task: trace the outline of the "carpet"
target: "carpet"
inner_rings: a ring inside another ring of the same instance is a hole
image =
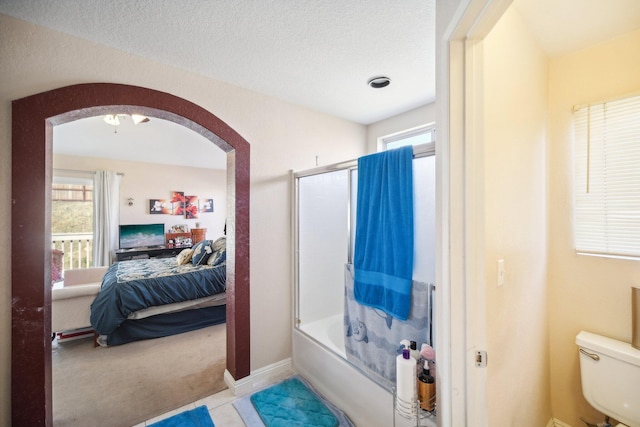
[[[149,425],[148,427],[215,427],[208,410],[206,406],[202,405],[192,410],[185,411],[173,416]]]
[[[53,381],[53,426],[58,427],[82,427],[86,426],[115,427],[132,426],[216,393],[227,388],[223,378],[226,362],[226,326],[223,324],[164,338],[134,342],[117,347],[94,348],[92,339],[78,340],[60,344],[54,343],[52,355]]]
[[[261,390],[235,401],[233,405],[246,425],[253,427],[277,427],[281,426],[292,427],[353,427],[353,423],[349,419],[341,410],[317,393],[309,383],[300,376],[296,376]]]

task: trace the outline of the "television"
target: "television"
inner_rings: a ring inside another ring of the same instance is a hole
[[[120,225],[120,232],[119,243],[120,249],[146,248],[149,247],[164,246],[165,242],[165,229],[164,224],[131,224],[129,225]]]

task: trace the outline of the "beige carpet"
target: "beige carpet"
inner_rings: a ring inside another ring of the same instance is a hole
[[[52,359],[53,377],[53,411],[54,427],[82,426],[129,427],[171,410],[225,389],[223,375],[226,365],[226,324],[221,324],[199,330],[168,337],[131,343],[120,346],[104,348],[94,348],[91,338],[61,343],[54,342]]]

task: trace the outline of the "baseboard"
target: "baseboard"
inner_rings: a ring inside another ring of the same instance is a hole
[[[291,357],[251,372],[249,376],[236,381],[226,369],[224,373],[224,380],[232,393],[236,396],[240,396],[248,394],[256,390],[286,378],[294,374]]]
[[[557,419],[553,418],[552,418],[547,425],[547,427],[572,427],[572,426]]]
[[[78,329],[59,332],[56,334],[59,343],[80,339],[87,338],[91,337],[92,339],[95,335],[95,331],[90,327],[82,328]]]

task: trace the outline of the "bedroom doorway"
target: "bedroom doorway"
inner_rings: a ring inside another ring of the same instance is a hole
[[[51,258],[49,237],[51,225],[48,215],[51,201],[52,126],[96,115],[108,114],[108,109],[114,106],[127,110],[133,107],[147,115],[172,121],[200,133],[227,153],[227,178],[229,211],[227,217],[228,250],[227,345],[227,371],[235,381],[248,376],[250,367],[249,306],[249,143],[214,115],[193,103],[169,94],[135,86],[112,84],[82,84],[61,88],[13,101],[12,106],[12,283],[12,418],[14,425],[52,425],[51,356],[51,309],[50,268]]]
[[[191,228],[199,221],[211,241],[222,236],[226,213],[226,153],[201,135],[181,125],[157,118],[136,125],[129,116],[120,115],[120,125],[116,128],[99,116],[81,119],[55,126],[53,130],[52,244],[62,255],[61,281],[52,287],[52,361],[53,425],[61,427],[71,425],[136,425],[141,421],[221,391],[227,387],[224,381],[226,362],[226,325],[222,324],[159,339],[108,348],[93,348],[94,334],[87,317],[83,324],[82,317],[65,317],[61,312],[83,307],[87,311],[93,296],[74,303],[60,298],[60,293],[74,289],[68,284],[101,281],[104,268],[92,268],[93,218],[93,182],[97,170],[117,171],[120,175],[116,222],[120,225],[120,239],[114,239],[115,250],[131,244],[138,244],[138,240],[123,240],[122,226],[138,235],[142,224],[155,223],[154,234],[160,244],[165,244],[165,233],[176,224],[184,224]],[[198,212],[193,220],[172,210],[154,214],[148,201],[181,188],[185,193],[214,198],[215,212]],[[148,326],[135,329],[135,334],[151,334]],[[134,339],[130,331],[111,339]],[[168,326],[164,324],[154,332],[163,336]],[[52,282],[56,264],[52,259]],[[183,326],[179,330],[196,328]]]

